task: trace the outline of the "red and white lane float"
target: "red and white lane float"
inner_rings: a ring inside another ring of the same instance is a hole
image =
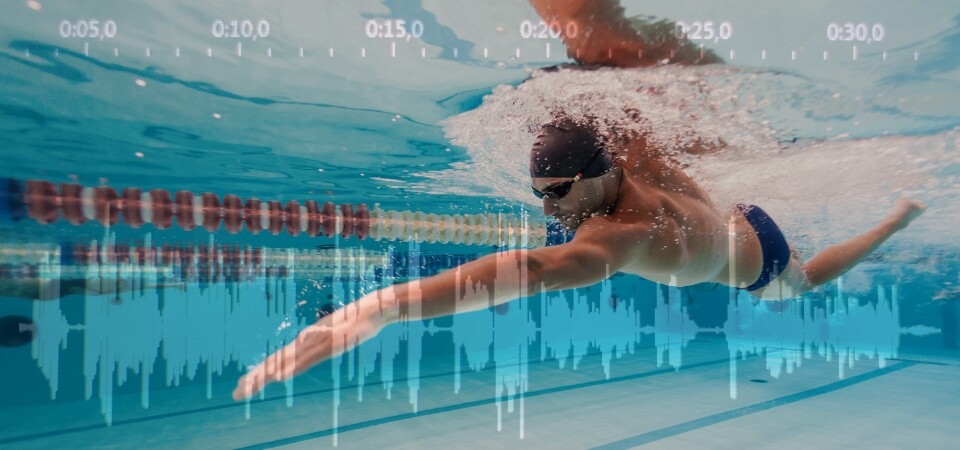
[[[19,221],[28,217],[42,224],[50,224],[62,218],[75,226],[95,221],[105,226],[115,226],[122,223],[135,229],[150,224],[161,231],[175,226],[186,231],[202,228],[212,233],[224,228],[229,234],[237,234],[244,230],[255,235],[265,231],[277,236],[285,230],[291,237],[300,235],[383,240],[392,240],[506,247],[537,247],[565,242],[573,236],[557,226],[510,215],[498,214],[442,215],[410,211],[385,211],[376,206],[372,211],[364,204],[351,205],[290,200],[285,204],[275,200],[246,199],[230,194],[222,196],[207,192],[199,194],[183,190],[172,192],[161,189],[145,191],[135,187],[128,187],[119,192],[110,186],[87,187],[74,183],[55,184],[49,181],[35,180],[0,179],[0,220]]]

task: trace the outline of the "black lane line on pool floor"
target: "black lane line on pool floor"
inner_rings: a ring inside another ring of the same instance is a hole
[[[948,363],[932,361],[927,361],[915,359],[893,358],[887,358],[887,360],[894,361],[909,362],[919,364],[925,364],[941,366],[949,366],[953,364]]]
[[[648,432],[593,448],[592,450],[611,450],[632,448],[692,431],[748,415],[757,413],[835,391],[916,365],[914,362],[903,362],[898,364],[859,375],[819,387],[735,409],[719,413],[660,429]]]
[[[383,424],[480,406],[495,403],[498,399],[494,397],[475,401],[424,410],[414,413],[406,413],[313,432],[239,448],[236,450],[267,449],[310,440],[334,434],[358,430]],[[675,368],[670,367],[653,371],[602,380],[593,381],[539,390],[523,394],[523,398],[528,398],[596,386],[678,372]],[[724,363],[729,363],[729,357],[721,360],[708,361],[682,366],[678,371],[682,371]],[[756,357],[758,355],[751,355],[746,358]]]
[[[231,402],[231,403],[147,416],[136,418],[115,421],[109,426],[103,423],[94,424],[58,430],[4,438],[0,438],[0,445],[79,432],[110,428],[115,428],[119,426],[177,417],[191,414],[246,407],[244,402]],[[291,396],[297,398],[334,391],[333,387],[299,392]],[[261,400],[252,400],[251,405],[277,401],[287,399],[286,395],[266,397]],[[422,375],[417,378],[421,380],[449,376],[456,372],[444,372],[430,375]],[[543,359],[545,360],[528,362],[528,365],[536,365],[556,361],[556,359]],[[341,392],[347,390],[361,388],[357,383],[340,387]],[[496,365],[473,372],[480,373],[495,370]],[[381,385],[385,382],[381,381],[363,385],[367,387]],[[399,378],[391,381],[398,383],[409,381],[409,378]],[[636,346],[635,350],[642,349],[657,348],[654,346]],[[680,342],[671,346],[685,345],[689,340]],[[709,364],[713,364],[725,361],[710,361]],[[500,366],[502,367],[512,367],[517,364]],[[696,363],[689,367],[697,367]]]

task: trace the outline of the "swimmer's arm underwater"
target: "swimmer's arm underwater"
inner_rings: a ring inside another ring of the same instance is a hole
[[[322,318],[299,333],[294,342],[271,355],[241,378],[232,396],[238,401],[260,392],[266,384],[290,378],[327,359],[337,356],[376,335],[388,324],[402,320],[418,320],[483,309],[546,290],[557,290],[589,285],[601,281],[624,266],[632,255],[617,239],[584,239],[579,237],[569,244],[531,250],[515,250],[489,255],[437,275],[373,292]]]
[[[667,20],[653,20],[649,18],[628,19],[618,0],[530,0],[531,5],[547,24],[557,21],[562,31],[561,36],[568,49],[568,55],[579,63],[587,65],[605,65],[619,67],[646,67],[664,63],[697,64],[722,63],[722,59],[709,50],[702,50],[686,39],[677,37],[675,23]],[[569,23],[575,23],[576,33],[567,33]]]

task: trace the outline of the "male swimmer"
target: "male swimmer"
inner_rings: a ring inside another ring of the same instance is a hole
[[[486,256],[444,273],[375,291],[324,317],[300,332],[295,341],[272,355],[241,378],[232,396],[238,400],[254,395],[271,382],[285,380],[376,335],[387,324],[401,320],[426,319],[482,309],[536,293],[592,285],[617,272],[632,273],[653,281],[683,286],[712,281],[745,290],[760,298],[773,299],[797,296],[842,274],[921,213],[924,207],[913,200],[901,199],[878,226],[845,242],[825,249],[805,263],[796,258],[775,222],[759,207],[741,204],[727,214],[716,209],[705,192],[683,172],[640,138],[616,145],[604,142],[588,121],[559,117],[543,127],[531,149],[529,165],[533,194],[543,200],[543,211],[577,232],[572,242],[539,249],[516,249]],[[577,21],[582,32],[574,39],[565,39],[569,54],[579,63],[627,67],[657,65],[673,51],[673,62],[690,64],[718,62],[716,57],[696,51],[671,33],[643,35],[629,26],[615,0],[530,0],[544,20]]]

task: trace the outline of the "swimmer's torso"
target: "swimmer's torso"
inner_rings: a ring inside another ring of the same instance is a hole
[[[751,284],[759,276],[762,257],[755,232],[740,213],[722,214],[714,206],[705,192],[690,178],[674,165],[657,156],[634,152],[628,158],[619,160],[623,171],[617,202],[611,215],[589,218],[578,229],[577,234],[588,233],[599,239],[612,238],[635,249],[628,264],[621,268],[621,272],[635,274],[655,282],[683,286],[706,282],[720,282],[726,284]],[[733,221],[733,268],[729,263],[731,241],[729,237],[731,217]]]

